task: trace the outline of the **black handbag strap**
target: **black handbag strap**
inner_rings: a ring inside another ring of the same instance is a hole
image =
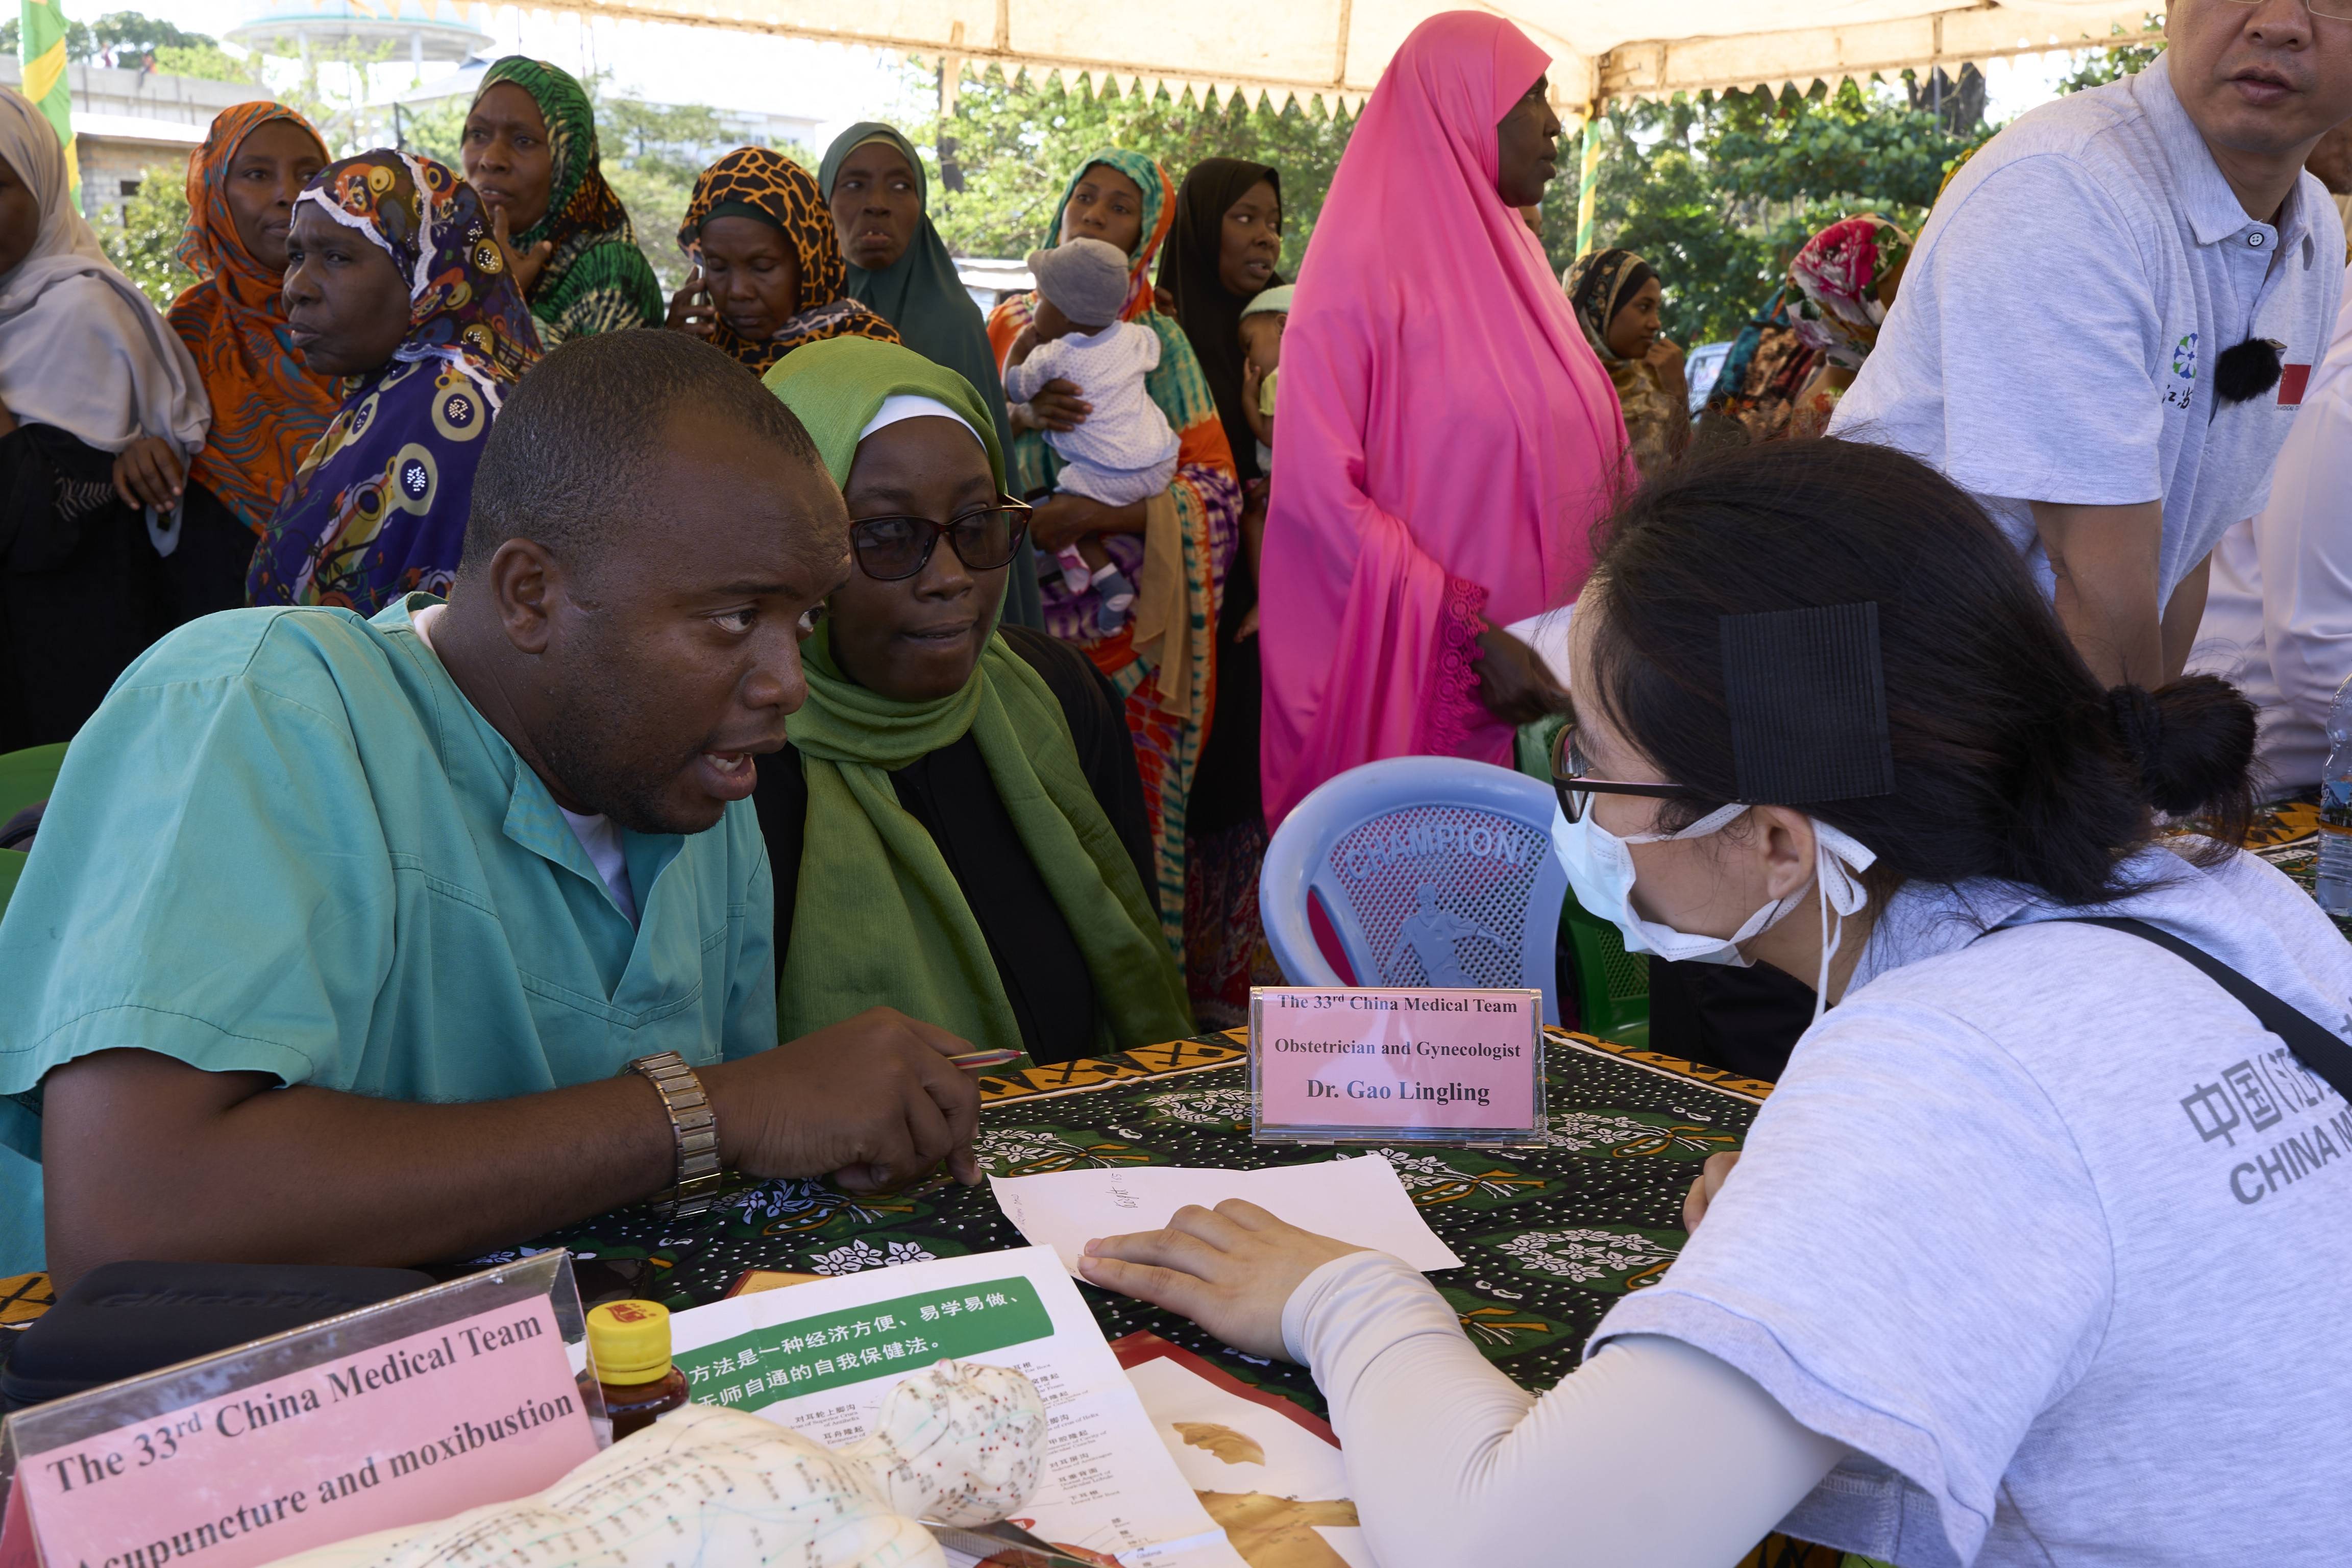
[[[2302,1063],[2348,1100],[2352,1100],[2352,1046],[2301,1011],[2199,947],[2134,917],[2059,917],[2066,921],[2104,927],[2134,935],[2168,951],[2199,969],[2252,1012],[2263,1027],[2283,1040]]]

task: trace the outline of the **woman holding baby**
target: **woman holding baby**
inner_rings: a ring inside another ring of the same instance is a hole
[[[1039,338],[1040,295],[1020,295],[997,307],[989,327],[1000,370],[1016,377],[1034,354],[1065,359],[1070,340],[1126,340],[1128,353],[1146,359],[1134,334],[1106,331],[1119,324],[1145,327],[1156,342],[1156,363],[1142,372],[1142,395],[1176,440],[1171,478],[1142,500],[1114,499],[1132,492],[1097,482],[1088,468],[1140,469],[1158,453],[1108,464],[1085,455],[1091,443],[1071,439],[1097,411],[1089,389],[1062,374],[1043,378],[1013,404],[1008,489],[1036,506],[1031,526],[1048,631],[1083,648],[1121,693],[1142,779],[1154,848],[1155,892],[1169,944],[1180,946],[1184,930],[1187,804],[1218,691],[1214,635],[1223,582],[1239,538],[1241,495],[1233,454],[1200,362],[1177,322],[1156,308],[1150,269],[1173,220],[1168,177],[1150,157],[1112,148],[1084,163],[1071,179],[1047,239],[1055,251],[1075,240],[1098,241],[1125,259],[1126,285],[1113,321],[1077,321],[1057,309]],[[1076,266],[1079,314],[1100,314],[1085,259]],[[1129,428],[1150,425],[1118,395]],[[1082,566],[1066,568],[1059,554],[1073,546]],[[1116,610],[1108,602],[1131,591],[1132,602]],[[1076,474],[1065,449],[1080,453]]]

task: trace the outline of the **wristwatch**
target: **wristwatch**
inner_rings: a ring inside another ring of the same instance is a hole
[[[676,1175],[674,1188],[656,1203],[661,1219],[698,1218],[716,1205],[721,1183],[715,1115],[698,1077],[676,1050],[668,1050],[633,1059],[624,1070],[646,1077],[661,1095],[676,1139]]]

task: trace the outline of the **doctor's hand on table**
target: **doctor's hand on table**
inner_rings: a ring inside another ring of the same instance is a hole
[[[1246,1354],[1289,1360],[1283,1334],[1283,1310],[1296,1289],[1322,1264],[1368,1249],[1298,1228],[1255,1205],[1234,1198],[1211,1209],[1191,1205],[1178,1210],[1160,1230],[1089,1240],[1079,1268],[1087,1281],[1179,1313]]]
[[[1685,1231],[1695,1232],[1740,1158],[1738,1152],[1720,1152],[1709,1156],[1703,1166],[1701,1174],[1693,1184],[1685,1200],[1683,1213]]]

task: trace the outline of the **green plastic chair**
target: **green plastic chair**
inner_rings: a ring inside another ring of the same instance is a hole
[[[4,824],[19,810],[50,796],[68,747],[63,742],[0,754],[0,824]],[[4,911],[29,858],[21,851],[0,849],[0,911]]]
[[[1577,981],[1580,1021],[1585,1031],[1617,1043],[1643,1047],[1648,1042],[1650,1013],[1647,955],[1628,953],[1617,927],[1582,909],[1570,889],[1563,908],[1562,929]],[[1517,771],[1549,784],[1549,749],[1567,717],[1558,714],[1518,729],[1514,746]]]
[[[65,742],[0,754],[0,823],[4,823],[19,810],[50,796],[68,749]]]

